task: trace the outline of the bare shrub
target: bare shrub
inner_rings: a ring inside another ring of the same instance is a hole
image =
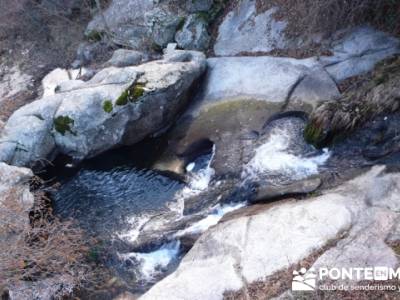
[[[277,5],[280,9],[276,16],[290,21],[287,28],[287,33],[293,36],[305,36],[312,33],[322,33],[326,35],[330,35],[338,30],[365,23],[369,23],[383,30],[398,34],[400,33],[400,1],[396,0],[300,0],[273,0],[269,1],[257,0],[258,11],[263,11]]]
[[[22,281],[33,282],[48,278],[61,277],[66,275],[74,279],[74,285],[79,285],[88,279],[90,267],[86,262],[88,255],[89,247],[82,231],[71,221],[61,221],[52,215],[49,209],[49,201],[41,192],[35,195],[35,206],[29,217],[26,210],[19,199],[20,195],[17,189],[11,189],[3,196],[3,200],[0,206],[0,236],[2,240],[0,244],[0,288],[14,286]]]

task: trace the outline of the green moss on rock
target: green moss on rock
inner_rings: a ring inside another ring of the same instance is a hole
[[[72,119],[68,116],[58,116],[58,117],[54,119],[54,127],[56,131],[65,136],[66,132],[70,132],[71,134],[75,134],[74,133],[71,128],[74,124],[74,120]]]
[[[135,83],[137,84],[134,84],[123,92],[118,98],[116,101],[116,105],[121,106],[128,104],[128,102],[134,102],[144,95],[145,89],[145,85],[140,83]]]
[[[131,101],[133,100],[134,101],[138,99],[144,95],[145,89],[144,91],[145,85],[143,84],[137,84],[133,87]]]
[[[106,100],[105,102],[104,100],[103,106],[103,110],[107,113],[111,113],[113,109],[113,105],[111,101],[110,100]]]
[[[127,104],[128,102],[129,93],[128,90],[125,90],[118,98],[115,103],[119,106],[123,106]]]

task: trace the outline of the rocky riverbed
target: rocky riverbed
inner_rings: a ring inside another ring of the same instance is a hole
[[[37,231],[39,221],[73,223],[90,246],[82,246],[81,269],[72,263],[74,273],[24,276],[10,279],[0,277],[0,287],[6,299],[48,299],[77,296],[86,299],[273,299],[296,299],[300,297],[331,297],[319,291],[309,294],[293,292],[290,285],[294,271],[301,268],[342,267],[398,267],[399,171],[400,80],[399,39],[365,24],[341,30],[326,38],[313,36],[311,41],[295,38],[287,33],[291,21],[276,17],[278,6],[262,11],[259,1],[243,0],[228,5],[220,1],[158,1],[114,0],[89,23],[85,32],[88,40],[80,45],[70,69],[56,69],[44,77],[38,99],[17,109],[0,127],[0,212],[7,217],[0,231],[1,242],[23,241],[28,227]],[[320,46],[307,57],[281,57],[272,54],[310,47]],[[109,61],[96,61],[96,51],[104,48],[107,42],[120,49],[110,49]],[[7,75],[7,98],[19,87],[28,88],[27,79],[22,76],[11,86]],[[22,219],[10,218],[10,198],[19,203]],[[17,261],[22,270],[29,270],[35,263],[18,256]],[[88,279],[95,272],[107,274],[98,286]],[[33,245],[47,236],[35,235],[36,239],[25,239]],[[24,224],[23,230],[10,230],[20,223]],[[0,265],[8,260],[0,255]],[[68,240],[77,244],[76,235]]]

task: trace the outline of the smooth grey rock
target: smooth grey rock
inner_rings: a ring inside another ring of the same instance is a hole
[[[327,72],[338,82],[351,77],[363,74],[373,69],[376,63],[395,54],[400,52],[400,44],[399,40],[385,33],[376,30],[370,27],[358,27],[347,32],[343,38],[335,41],[332,49],[334,56],[321,58],[321,63],[325,65]]]
[[[131,50],[123,49],[119,49],[115,51],[114,51],[113,55],[109,61],[107,63],[108,65],[117,67],[121,67],[132,66],[140,64],[144,58],[144,56],[142,52]]]
[[[260,186],[257,191],[257,195],[253,202],[259,202],[271,200],[273,198],[285,196],[285,195],[304,194],[310,193],[314,191],[320,186],[322,182],[320,178],[308,178],[303,180],[298,181],[285,185],[276,186],[269,184],[264,186]]]
[[[59,83],[55,89],[55,93],[62,93],[78,89],[79,88],[84,86],[84,81],[80,80],[70,80],[62,82],[60,84]]]
[[[182,29],[177,32],[175,36],[175,39],[179,47],[183,49],[196,50],[204,50],[208,48],[210,41],[210,37],[208,33],[208,24],[206,20],[202,16],[198,14],[193,14],[186,19]]]
[[[397,255],[385,242],[393,232],[399,218],[399,211],[388,209],[386,203],[390,203],[395,199],[400,200],[398,189],[400,185],[400,173],[384,173],[384,167],[376,166],[366,173],[341,185],[337,188],[323,192],[322,196],[300,201],[287,201],[261,206],[250,214],[236,214],[204,233],[185,257],[176,271],[152,287],[141,299],[223,299],[224,292],[239,290],[261,280],[267,280],[269,276],[281,271],[311,256],[336,239],[336,243],[331,245],[316,261],[312,267],[316,269],[320,267],[350,268],[355,266],[362,267],[397,267],[399,261]],[[386,183],[381,189],[376,186],[376,179]]]
[[[243,52],[268,52],[277,49],[286,48],[288,43],[284,33],[286,26],[286,21],[278,21],[273,16],[277,8],[270,9],[260,14],[257,13],[255,0],[242,0],[239,4],[233,11],[229,12],[222,23],[219,28],[219,33],[214,48],[215,54],[219,56],[228,56],[237,55]]]
[[[23,107],[14,113],[6,124],[0,139],[0,160],[16,165],[35,165],[39,162],[52,159],[57,152],[61,152],[79,159],[90,157],[117,146],[136,143],[151,134],[163,129],[173,121],[177,113],[186,103],[188,99],[188,92],[206,69],[206,64],[204,55],[198,52],[175,51],[177,52],[167,55],[164,60],[156,61],[134,67],[118,68],[112,67],[104,69],[87,82],[81,83],[74,89],[65,91],[36,101]],[[144,84],[144,95],[132,103],[121,103],[116,100],[130,87],[138,83]],[[61,130],[54,127],[58,120],[62,123]],[[107,100],[111,109],[107,111],[103,108]]]
[[[340,203],[341,196],[324,201],[311,200],[304,202],[290,202],[267,209],[255,215],[241,217],[221,223],[203,234],[183,260],[175,272],[152,287],[141,299],[222,299],[225,291],[241,289],[245,283],[251,283],[264,278],[278,271],[288,267],[293,263],[306,257],[327,243],[330,239],[334,239],[342,231],[348,229],[351,225],[351,212]],[[335,210],[335,214],[330,213]]]
[[[345,205],[352,211],[354,224],[346,237],[338,242],[335,247],[328,250],[314,263],[313,267],[317,269],[321,267],[327,267],[348,268],[356,266],[367,267],[381,267],[396,268],[398,265],[398,257],[391,247],[385,242],[392,232],[392,228],[397,224],[399,216],[399,211],[391,206],[392,201],[399,202],[400,198],[399,193],[400,174],[383,174],[384,167],[378,166],[373,168],[370,172],[351,181],[335,190],[335,192],[353,199]]]
[[[195,12],[208,11],[212,6],[214,2],[214,0],[186,0],[186,9],[190,12]]]
[[[51,134],[51,130],[53,126],[53,117],[63,98],[61,95],[54,95],[41,100],[35,101],[25,106],[14,112],[7,122],[2,132],[0,139],[0,160],[8,163],[12,165],[23,166],[32,166],[45,163],[47,159],[51,159],[54,153],[55,147],[55,143],[54,138]]]
[[[337,87],[320,65],[315,58],[305,59],[282,58],[274,57],[262,56],[260,57],[234,57],[212,58],[208,59],[209,72],[207,78],[205,90],[203,97],[204,101],[213,102],[219,99],[254,99],[277,103],[284,103],[293,92],[292,90],[304,77],[308,76],[308,80],[307,93],[298,93],[296,98],[309,102],[311,98],[317,102],[326,99],[327,94],[334,96],[339,95]]]
[[[139,236],[131,243],[130,247],[135,250],[148,249],[160,247],[165,243],[167,243],[174,239],[179,231],[189,227],[194,223],[204,219],[207,215],[205,212],[202,214],[183,216],[175,212],[166,212],[150,218],[140,229]],[[191,235],[188,233],[177,238],[181,239]],[[196,236],[199,237],[200,233]]]
[[[47,74],[42,80],[43,93],[42,97],[50,96],[55,94],[57,89],[59,85],[65,83],[65,82],[74,81],[73,85],[79,82],[78,78],[80,73],[84,73],[85,69],[78,70],[80,69],[71,70],[58,68],[57,68]]]

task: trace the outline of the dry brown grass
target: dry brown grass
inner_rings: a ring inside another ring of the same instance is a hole
[[[90,268],[86,263],[89,247],[82,231],[71,221],[61,221],[53,216],[49,208],[49,201],[42,192],[36,193],[34,209],[29,214],[20,201],[20,191],[16,189],[11,189],[3,196],[0,208],[0,237],[2,241],[0,245],[0,288],[14,286],[21,282],[35,282],[44,279],[67,275],[74,279],[74,284],[78,286],[87,280]]]
[[[259,12],[263,11],[277,5],[280,9],[275,17],[285,19],[289,21],[287,29],[287,33],[292,36],[306,36],[313,33],[321,33],[325,35],[330,35],[338,30],[365,23],[369,23],[385,31],[400,34],[400,1],[396,0],[300,0],[272,0],[270,1],[258,0],[257,5]]]
[[[318,146],[324,146],[345,133],[349,133],[367,121],[381,114],[387,114],[397,112],[400,108],[400,57],[394,57],[383,62],[372,72],[359,82],[356,80],[348,87],[340,98],[336,100],[328,101],[323,103],[312,112],[309,123],[305,130],[305,138],[310,142]]]

